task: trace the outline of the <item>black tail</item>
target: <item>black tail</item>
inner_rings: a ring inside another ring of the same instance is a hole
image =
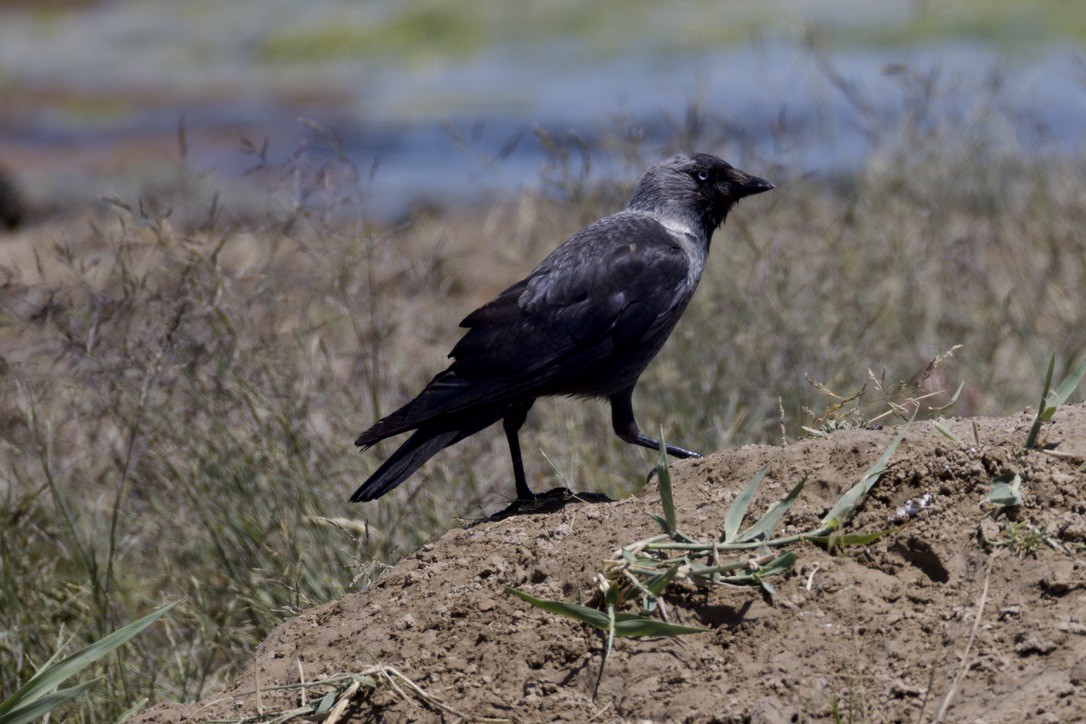
[[[430,422],[466,406],[462,398],[465,394],[473,392],[479,383],[459,378],[450,368],[436,375],[416,397],[399,409],[384,417],[360,435],[354,444],[364,450],[380,440],[419,428]]]
[[[374,500],[389,492],[400,484],[440,450],[456,441],[462,435],[459,430],[436,431],[423,429],[415,432],[396,451],[349,499],[353,502],[362,502]]]

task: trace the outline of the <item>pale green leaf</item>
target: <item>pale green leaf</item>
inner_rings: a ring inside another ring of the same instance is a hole
[[[705,632],[707,629],[667,623],[658,619],[631,614],[617,613],[615,617],[614,631],[616,636],[625,637],[660,636],[672,636]]]
[[[798,558],[797,554],[792,551],[786,551],[768,563],[760,567],[756,574],[762,577],[767,577],[782,574],[793,567]]]
[[[1040,433],[1041,425],[1055,412],[1048,413],[1047,401],[1048,399],[1055,362],[1055,355],[1052,355],[1048,366],[1040,403],[1038,408],[1037,415],[1032,424],[1025,443],[1025,448],[1034,448]]]
[[[131,707],[121,714],[114,724],[122,724],[139,713],[145,708],[149,701],[149,698],[143,698]]]
[[[771,464],[767,464],[758,471],[740,494],[734,500],[728,510],[723,526],[724,542],[732,542],[737,534],[748,509],[750,501]]]
[[[702,632],[706,629],[674,625],[652,618],[626,613],[616,613],[614,617],[614,635],[624,637],[655,636],[670,636]],[[595,609],[577,604],[537,598],[509,586],[505,586],[506,590],[532,605],[545,611],[577,620],[605,631],[611,630],[611,622],[607,614]]]
[[[965,381],[963,380],[950,400],[945,405],[930,408],[933,412],[942,413],[954,405],[957,401],[964,387]]]
[[[49,694],[45,694],[31,700],[27,700],[23,705],[4,714],[0,714],[0,724],[27,724],[47,714],[52,710],[78,696],[97,683],[101,679],[96,679]]]
[[[662,430],[661,432],[657,469],[659,480],[659,489],[664,515],[665,533],[674,534],[676,529],[676,517],[668,462]]]
[[[136,636],[163,616],[178,603],[174,602],[106,636],[80,651],[62,660],[43,667],[25,684],[0,704],[0,724],[7,724],[3,716],[18,707],[23,708],[27,705],[44,697],[67,679]],[[64,691],[72,691],[73,687]]]
[[[510,586],[504,586],[507,591],[534,606],[550,613],[574,619],[601,629],[606,630],[611,626],[608,616],[599,610],[578,604],[537,598]]]
[[[820,528],[814,532],[816,535],[826,533],[839,527],[849,519],[859,504],[879,479],[885,470],[887,464],[912,424],[912,419],[910,419],[880,457],[864,474],[859,482],[847,491],[841,497],[821,521]]]
[[[851,534],[833,533],[825,535],[803,535],[803,539],[819,545],[831,548],[839,548],[856,545],[866,545],[888,534],[895,532],[892,528],[868,533],[855,533]]]
[[[1054,409],[1064,404],[1077,387],[1086,374],[1086,360],[1084,360],[1053,390],[1046,397],[1046,402],[1049,407]]]
[[[666,587],[675,576],[682,564],[676,563],[667,572],[653,576],[645,584],[645,588],[653,595],[659,595]]]
[[[798,557],[794,551],[786,551],[756,570],[750,571],[735,575],[719,578],[721,582],[738,585],[745,584],[757,584],[762,585],[763,579],[783,573],[793,567]]]
[[[769,538],[784,514],[795,501],[805,484],[807,477],[805,477],[788,493],[786,497],[769,508],[759,521],[737,537],[736,542],[741,542],[755,540],[760,537]]]
[[[937,431],[945,437],[958,444],[962,442],[960,438],[942,425],[937,421],[933,421],[933,425]]]
[[[661,516],[649,513],[649,517],[659,525],[662,531],[666,534],[670,535],[668,531],[668,524],[666,520]]]
[[[319,716],[327,713],[336,702],[337,696],[337,691],[330,691],[322,697],[314,713]]]
[[[1021,480],[1020,474],[1011,472],[998,476],[991,481],[993,487],[988,496],[990,502],[1001,507],[1017,507],[1022,505],[1022,500],[1020,488]]]

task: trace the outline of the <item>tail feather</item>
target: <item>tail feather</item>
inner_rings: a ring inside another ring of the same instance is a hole
[[[386,416],[361,434],[354,444],[364,450],[379,441],[420,427],[457,407],[456,402],[459,396],[471,390],[475,383],[457,377],[450,368],[436,375],[416,397],[400,408]]]
[[[412,474],[437,452],[456,441],[462,433],[458,430],[449,430],[438,432],[424,429],[418,430],[407,439],[349,499],[353,502],[371,501],[384,495],[396,487]]]
[[[510,401],[523,402],[527,396],[533,399],[538,395],[528,392],[544,384],[552,374],[531,375],[517,378],[473,379],[460,377],[451,367],[436,376],[418,396],[365,431],[355,440],[355,445],[365,450],[380,440],[428,425],[446,426],[444,421],[453,416],[462,420],[485,420],[485,424],[478,424],[471,434],[500,419]]]

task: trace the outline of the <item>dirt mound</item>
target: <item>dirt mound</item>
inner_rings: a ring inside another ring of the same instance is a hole
[[[773,579],[774,597],[752,587],[674,585],[666,595],[671,621],[709,628],[706,633],[670,638],[616,640],[594,701],[592,695],[604,641],[596,629],[530,607],[506,593],[501,584],[514,585],[537,597],[572,601],[587,599],[603,560],[619,547],[660,531],[649,515],[661,513],[658,490],[651,485],[633,499],[604,504],[570,504],[555,514],[519,516],[453,531],[398,563],[368,589],[304,613],[282,625],[262,646],[233,689],[198,706],[160,705],[143,716],[145,722],[176,722],[282,712],[303,703],[296,683],[391,665],[431,696],[464,715],[527,721],[796,721],[840,715],[843,720],[932,721],[943,711],[948,721],[1071,721],[1086,713],[1086,404],[1062,408],[1044,430],[1048,440],[1063,440],[1056,454],[1020,450],[1033,416],[945,421],[944,426],[962,441],[954,443],[929,422],[914,424],[848,530],[886,529],[898,508],[930,494],[930,503],[884,538],[832,554],[810,543],[797,544],[798,561],[791,571]],[[884,451],[897,432],[855,430],[781,447],[751,446],[672,466],[678,526],[697,538],[716,538],[730,503],[761,466],[772,464],[752,508],[762,512],[807,474],[808,484],[784,522],[791,530],[808,530]],[[352,698],[351,720],[457,720],[456,713],[441,714],[401,681],[400,690],[364,688]],[[992,477],[1010,471],[1021,474],[1024,505],[1013,515],[996,517],[987,497]],[[311,703],[329,689],[313,686],[306,695]]]

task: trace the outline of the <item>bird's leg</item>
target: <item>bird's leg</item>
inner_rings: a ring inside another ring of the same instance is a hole
[[[635,419],[632,404],[633,387],[611,396],[612,418],[612,423],[615,432],[623,441],[659,451],[660,441],[643,434],[639,429]],[[699,453],[680,447],[668,444],[664,447],[669,455],[679,458],[698,458],[702,457]]]
[[[530,501],[535,500],[535,495],[528,486],[523,464],[518,432],[524,423],[528,412],[535,400],[510,408],[503,420],[503,427],[505,431],[512,460],[517,496],[518,500]]]

